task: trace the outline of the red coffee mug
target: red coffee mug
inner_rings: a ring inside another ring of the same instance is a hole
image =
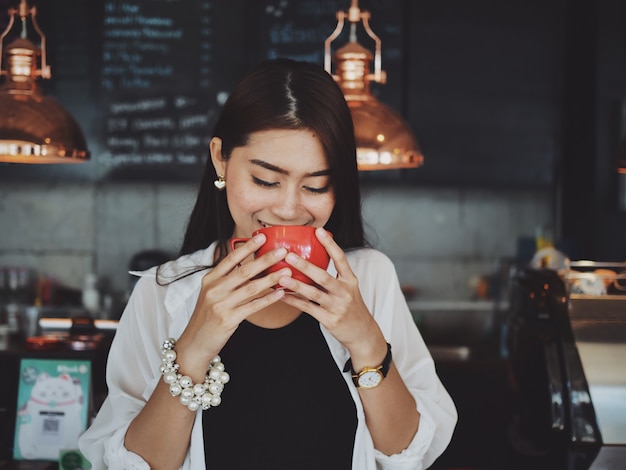
[[[252,235],[252,237],[262,232],[266,237],[266,241],[263,246],[256,251],[255,256],[261,256],[283,246],[288,252],[292,252],[315,265],[323,269],[327,268],[329,264],[329,256],[325,249],[315,235],[315,227],[307,226],[273,226],[263,228],[255,231]],[[275,272],[285,267],[291,268],[293,278],[308,284],[315,284],[312,280],[301,272],[282,260],[264,271],[263,275]],[[233,238],[231,241],[231,246],[234,251],[237,243],[247,242],[250,238]]]

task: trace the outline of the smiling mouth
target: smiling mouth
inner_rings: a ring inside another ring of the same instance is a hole
[[[264,221],[258,220],[259,224],[264,228],[269,228],[275,226],[283,226],[287,225],[302,226],[309,225],[307,224],[279,224],[275,225],[266,223]]]

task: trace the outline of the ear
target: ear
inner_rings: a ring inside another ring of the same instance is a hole
[[[218,137],[213,137],[210,142],[210,151],[212,163],[218,175],[225,175],[226,160],[223,159],[222,154],[222,139]]]

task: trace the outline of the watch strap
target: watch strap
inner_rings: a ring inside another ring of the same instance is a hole
[[[374,369],[378,370],[385,379],[389,371],[392,359],[391,344],[387,341],[387,352],[381,364],[377,366],[368,367],[364,367],[361,371],[357,372],[353,369],[352,363],[350,357],[345,363],[343,371],[346,372],[350,371],[354,384],[359,387],[358,381],[359,375],[363,372]]]

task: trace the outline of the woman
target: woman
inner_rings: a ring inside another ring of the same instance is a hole
[[[264,62],[245,77],[232,92],[215,127],[206,168],[183,243],[180,258],[142,273],[123,315],[110,351],[107,378],[110,393],[90,429],[81,437],[80,448],[95,468],[209,469],[329,469],[426,468],[444,451],[457,420],[455,407],[437,377],[433,361],[410,315],[390,260],[364,243],[352,120],[343,95],[331,77],[316,65],[284,60]],[[255,230],[272,225],[311,225],[332,260],[326,271],[281,248],[255,259],[254,253],[266,241],[262,234],[231,250],[228,241],[233,237],[250,237]],[[283,259],[315,281],[311,286],[291,278],[291,268],[263,276],[264,269]],[[212,386],[212,393],[196,387],[196,404],[171,396],[192,383]]]

